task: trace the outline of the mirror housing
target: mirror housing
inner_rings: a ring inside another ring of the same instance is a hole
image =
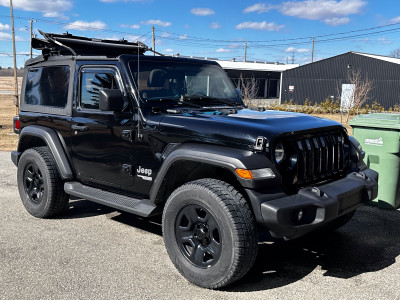
[[[123,109],[124,101],[122,92],[118,89],[104,89],[99,92],[99,109],[102,111],[106,111],[121,112]]]

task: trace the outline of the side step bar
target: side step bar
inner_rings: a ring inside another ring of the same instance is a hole
[[[158,207],[147,199],[137,199],[117,194],[99,189],[86,186],[78,182],[65,182],[64,187],[64,191],[68,194],[95,202],[101,204],[112,207],[116,209],[124,211],[138,215],[144,217],[148,217],[159,213]]]

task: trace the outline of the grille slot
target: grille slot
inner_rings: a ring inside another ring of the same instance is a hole
[[[314,134],[300,135],[289,137],[285,140],[290,158],[296,157],[297,163],[293,166],[282,164],[280,167],[283,177],[284,184],[290,189],[297,188],[316,182],[332,178],[336,176],[341,176],[347,172],[347,168],[349,164],[349,156],[346,150],[347,145],[349,141],[345,133],[341,130],[335,130],[327,132],[318,132]]]
[[[343,144],[344,140],[342,135],[326,133],[311,137],[301,137],[296,141],[298,161],[300,162],[298,165],[297,179],[298,183],[303,183],[310,182],[334,175],[343,171],[344,167],[344,149]]]

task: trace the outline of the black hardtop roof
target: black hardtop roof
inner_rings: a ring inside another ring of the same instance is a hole
[[[84,56],[95,56],[116,57],[122,54],[131,54],[142,55],[149,49],[146,45],[140,42],[129,42],[125,39],[117,40],[100,39],[77,36],[67,33],[62,34],[46,33],[39,30],[39,32],[43,35],[44,39],[32,38],[32,46],[34,49],[41,50],[44,57],[59,55],[71,55],[75,56],[79,55]]]

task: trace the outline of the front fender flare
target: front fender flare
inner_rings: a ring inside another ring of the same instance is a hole
[[[234,174],[243,187],[252,189],[270,185],[278,185],[281,181],[281,176],[271,161],[263,154],[257,153],[247,150],[239,149],[216,145],[194,144],[178,144],[168,155],[165,159],[162,166],[159,171],[150,192],[150,201],[155,202],[159,191],[170,167],[179,161],[193,161],[212,165],[228,169],[230,171]],[[252,170],[256,169],[269,168],[274,172],[276,178],[270,179],[261,178],[259,179],[247,180],[239,177],[235,171],[237,168]]]

